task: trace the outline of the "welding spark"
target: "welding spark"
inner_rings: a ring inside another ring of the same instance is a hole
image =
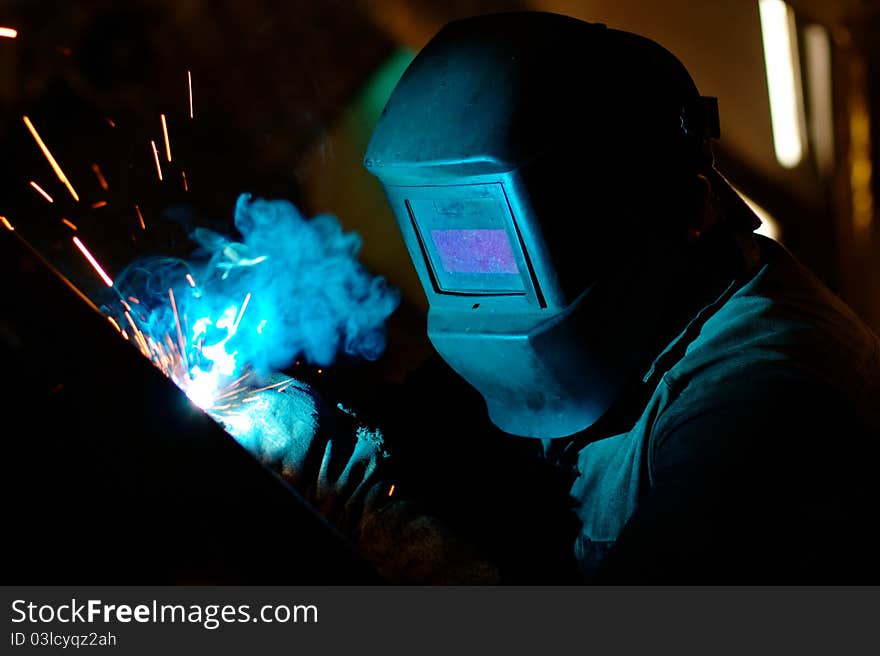
[[[188,89],[189,101],[189,115],[192,120],[194,118],[193,105],[192,82],[191,71],[187,70]]]
[[[73,236],[74,243],[105,283],[117,292],[105,311],[117,331],[181,390],[193,404],[204,410],[240,441],[247,438],[267,417],[269,397],[257,395],[267,390],[282,391],[296,383],[289,378],[267,386],[264,377],[274,362],[255,351],[256,346],[269,348],[272,330],[283,333],[284,318],[270,312],[278,297],[272,293],[272,262],[285,262],[284,254],[265,247],[233,242],[219,236],[210,247],[214,253],[205,270],[177,258],[145,258],[143,263],[119,272],[115,281],[109,277],[81,241]],[[164,181],[157,140],[149,140],[159,179]],[[166,115],[161,114],[167,159],[171,161]],[[133,204],[141,229],[146,229],[144,215],[137,204]],[[218,290],[218,284],[229,278],[230,289]],[[101,183],[100,170],[96,163],[92,170]],[[63,223],[75,230],[75,226],[64,218]],[[236,212],[243,213],[249,206],[242,205]],[[302,222],[298,214],[289,218]],[[319,364],[323,367],[330,363],[324,359]],[[321,367],[316,374],[327,373]]]
[[[77,226],[67,219],[62,217],[61,222],[70,228],[74,231],[78,230]]]
[[[8,220],[5,216],[0,215],[0,221],[8,230],[13,231],[14,231],[14,227],[13,226]]]
[[[13,39],[17,37],[18,33],[16,29],[5,27],[0,27],[0,37]]]
[[[158,175],[158,178],[161,182],[163,179],[162,172],[158,154],[157,146],[154,140],[150,141],[154,157]]]
[[[169,163],[172,161],[172,158],[168,131],[165,114],[160,115],[164,137],[167,159]]]
[[[97,163],[92,164],[92,169],[96,176],[102,189],[106,191],[110,188]]]
[[[180,320],[173,291],[170,287],[168,291],[170,299],[176,326],[178,338],[181,354],[184,359],[184,364],[186,364],[185,360],[186,356],[185,340],[184,340],[180,322]]]
[[[395,485],[393,484],[391,484],[387,496],[390,497],[393,495],[395,489]]]
[[[251,298],[251,293],[247,293],[237,317],[236,318],[231,330],[231,333],[234,334],[237,330],[245,310]]]
[[[141,228],[146,231],[146,228],[144,220],[141,212],[137,203],[134,207],[136,211],[140,224]]]
[[[29,184],[42,196],[50,203],[54,203],[53,198],[34,181],[30,181]]]
[[[92,209],[97,209],[105,206],[108,204],[107,201],[98,201],[94,203],[91,205]]]
[[[188,184],[185,171],[182,170],[181,172],[184,190],[188,192],[189,191]]]
[[[23,116],[23,121],[29,130],[59,179],[68,189],[75,201],[79,202],[79,198],[73,187],[45,144],[30,120],[27,116]]]
[[[109,287],[113,287],[113,281],[106,273],[81,241],[77,236],[73,237],[73,242],[86,258],[103,280],[107,285]]]
[[[110,127],[114,128],[116,127],[116,123],[111,119],[109,117],[105,117],[106,120],[110,126]]]

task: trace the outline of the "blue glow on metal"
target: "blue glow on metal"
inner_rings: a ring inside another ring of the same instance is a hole
[[[357,259],[362,240],[356,233],[344,232],[337,218],[326,214],[308,220],[288,201],[254,199],[243,193],[235,206],[235,226],[244,238],[240,242],[206,229],[197,229],[191,236],[200,247],[192,261],[166,257],[144,258],[133,263],[117,277],[115,287],[121,298],[136,298],[138,303],[104,306],[115,325],[131,327],[130,340],[180,387],[198,407],[223,413],[224,422],[247,433],[256,405],[242,402],[247,391],[300,358],[318,367],[328,367],[341,355],[375,360],[385,349],[385,321],[399,304],[399,292],[366,270]]]

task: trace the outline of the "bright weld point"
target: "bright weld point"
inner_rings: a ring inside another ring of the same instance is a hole
[[[113,287],[113,281],[105,272],[88,250],[79,239],[78,237],[73,237],[73,241],[77,247],[83,254],[107,285],[109,287]]]
[[[144,231],[146,228],[144,220],[141,212],[138,205],[134,205],[135,209],[138,216],[141,227]]]
[[[151,140],[151,145],[154,156],[159,181],[163,180],[161,167],[159,159],[157,146],[154,140]]]
[[[95,209],[106,206],[107,205],[107,201],[98,201],[92,204],[91,206],[94,210]]]
[[[13,39],[17,37],[18,33],[16,29],[5,27],[0,27],[0,37],[8,38]]]
[[[78,230],[77,226],[67,219],[62,217],[61,222],[73,230],[76,231]]]
[[[23,115],[23,120],[43,153],[47,159],[59,179],[68,189],[75,201],[79,202],[79,198],[72,185],[67,178],[36,130],[29,118]]]
[[[167,127],[166,118],[164,114],[160,115],[161,120],[164,138],[167,159],[169,163],[172,161],[172,157],[171,153],[169,136]]]
[[[103,190],[108,190],[109,186],[101,171],[99,167],[95,162],[91,167],[97,178],[99,183]]]
[[[0,215],[0,221],[8,230],[13,231],[14,231],[14,227],[12,225],[5,216]]]
[[[50,203],[54,203],[53,198],[34,181],[30,181],[30,185],[42,196]]]
[[[389,489],[388,494],[387,496],[390,497],[393,495],[395,488],[395,486],[396,485],[392,484]]]
[[[317,369],[317,374],[322,374],[323,372],[323,370],[321,369]]]
[[[187,273],[189,274],[186,274],[186,279],[189,284],[193,287],[196,287],[196,284],[191,274]]]
[[[759,10],[769,98],[774,147],[777,159],[783,167],[792,168],[802,160],[804,149],[804,126],[797,44],[794,28],[794,12],[784,0],[759,0]]]
[[[191,71],[187,70],[188,87],[189,105],[189,115],[192,120],[194,118],[193,105],[192,82]]]

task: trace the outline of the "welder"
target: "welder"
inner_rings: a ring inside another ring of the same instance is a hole
[[[644,37],[555,14],[519,11],[464,19],[445,26],[414,59],[391,95],[365,154],[365,167],[381,181],[429,302],[427,333],[439,356],[485,400],[484,416],[514,443],[530,442],[567,488],[575,528],[566,547],[585,582],[757,583],[878,582],[873,520],[877,492],[872,481],[880,423],[880,352],[876,335],[782,246],[753,232],[761,224],[714,166],[712,143],[721,136],[717,101],[700,95],[684,65],[662,46]],[[361,521],[378,527],[394,499],[375,491]],[[510,545],[531,530],[525,521],[511,530]],[[460,418],[460,432],[480,439],[475,424]],[[413,441],[426,429],[410,428]]]

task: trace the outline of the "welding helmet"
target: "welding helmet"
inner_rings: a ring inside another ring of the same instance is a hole
[[[662,195],[675,186],[672,177],[712,167],[708,139],[718,136],[717,105],[712,98],[701,97],[683,65],[665,49],[647,38],[556,14],[519,11],[468,18],[447,24],[417,55],[396,86],[376,126],[363,163],[381,181],[429,302],[428,337],[445,361],[484,396],[492,422],[512,435],[548,438],[570,435],[590,426],[606,412],[649,350],[666,295],[675,284],[680,240],[670,237],[669,218],[651,220],[651,205],[669,207]]]

